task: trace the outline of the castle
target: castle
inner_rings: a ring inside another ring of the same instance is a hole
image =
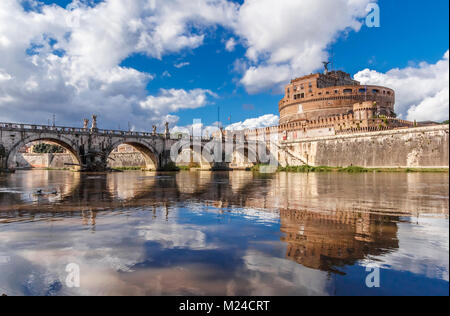
[[[247,138],[255,138],[264,134],[278,134],[280,139],[285,141],[315,137],[330,136],[349,133],[379,131],[401,128],[417,127],[417,123],[398,119],[394,111],[395,99],[395,91],[386,87],[370,85],[362,85],[357,81],[351,78],[350,74],[340,71],[333,71],[329,72],[326,65],[324,73],[313,74],[294,79],[285,87],[285,95],[279,103],[279,111],[280,117],[279,126],[244,131]]]

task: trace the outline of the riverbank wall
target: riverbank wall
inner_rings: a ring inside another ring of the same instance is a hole
[[[434,126],[364,133],[357,133],[281,142],[278,158],[281,166],[301,166],[306,164],[312,166],[323,166],[338,167],[359,166],[369,168],[449,168],[449,125]]]

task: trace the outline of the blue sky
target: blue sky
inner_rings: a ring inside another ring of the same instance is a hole
[[[194,118],[201,118],[206,125],[212,125],[217,121],[218,107],[220,107],[220,120],[225,124],[240,122],[268,114],[278,115],[278,102],[281,98],[280,87],[289,81],[289,76],[297,76],[320,69],[317,64],[322,56],[307,58],[308,67],[296,64],[295,57],[271,64],[264,56],[277,53],[273,45],[267,50],[259,50],[257,60],[252,60],[248,57],[249,47],[261,44],[250,34],[240,33],[239,27],[231,27],[225,22],[209,22],[199,27],[194,18],[187,24],[185,32],[202,35],[203,39],[200,45],[190,45],[177,49],[167,48],[159,58],[146,52],[131,49],[115,60],[118,67],[136,70],[140,73],[151,75],[151,79],[144,83],[148,96],[161,96],[161,89],[184,91],[199,89],[212,93],[206,95],[207,100],[199,105],[186,108],[177,107],[167,113],[155,109],[155,104],[165,106],[159,101],[150,105],[151,111],[177,116],[172,125],[183,126],[191,124]],[[407,71],[408,67],[419,69],[439,63],[449,48],[449,4],[447,0],[424,1],[414,0],[378,0],[381,13],[381,28],[369,28],[363,25],[360,30],[344,30],[338,25],[331,39],[322,40],[320,54],[332,55],[335,68],[346,71],[354,75],[367,68],[373,72],[365,75],[367,80],[386,80],[400,90],[400,96],[409,94],[403,80],[412,71]],[[290,68],[289,75],[259,87],[244,82],[246,72],[253,66],[257,68],[267,65]],[[404,117],[416,115],[419,119],[424,118],[423,104],[428,104],[440,94],[442,90],[430,91],[404,102],[400,99],[398,112]],[[307,26],[300,24],[286,24],[285,32],[293,32],[292,40],[301,42],[307,31],[313,39],[316,26],[306,31]],[[129,105],[134,114],[128,117],[125,110],[120,117],[123,128],[129,120],[133,124],[144,116],[154,114],[135,105]],[[64,124],[77,123],[79,112],[66,109],[57,115]],[[44,0],[45,5],[56,4],[64,8],[72,2],[67,0]],[[119,126],[118,120],[111,115],[103,123],[111,128]],[[226,51],[225,46],[230,37],[238,42],[233,51]],[[0,64],[0,69],[8,76],[14,78],[14,70]],[[437,114],[429,119],[447,119],[441,105]],[[427,77],[428,71],[414,73],[419,87],[421,78]],[[36,119],[45,122],[45,109],[40,109]],[[270,28],[265,31],[270,35],[283,30],[283,24],[271,33]],[[403,73],[390,75],[389,71],[398,67]],[[3,114],[2,120],[17,118],[13,115]],[[298,46],[298,55],[309,48],[304,46]],[[49,118],[55,109],[49,106],[47,110]],[[135,124],[139,130],[153,121],[143,124]],[[443,72],[442,80],[448,82],[448,73]],[[327,25],[328,20],[317,21],[318,25]],[[106,55],[110,52],[99,49],[98,54]],[[67,108],[75,108],[75,98]],[[99,1],[91,1],[90,7],[95,7]],[[2,93],[0,89],[0,110],[2,110]],[[28,98],[45,100],[45,96]],[[448,98],[444,99],[445,106],[448,110]],[[273,2],[273,6],[281,6],[281,2]],[[28,11],[38,10],[25,6]],[[244,0],[235,2],[242,6]],[[317,31],[319,36],[327,31]],[[325,12],[327,0],[323,0]],[[10,100],[5,93],[4,100]],[[235,65],[240,65],[245,69],[240,69]],[[290,29],[293,25],[299,29]],[[175,67],[184,63],[184,67]],[[29,110],[37,105],[30,105]],[[62,103],[66,97],[61,96]],[[361,15],[358,20],[363,21]]]

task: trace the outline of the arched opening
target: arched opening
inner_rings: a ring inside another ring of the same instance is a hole
[[[108,168],[120,170],[142,170],[155,171],[159,169],[158,157],[155,151],[151,147],[144,144],[139,143],[135,142],[125,142],[114,145],[107,158],[107,164]]]
[[[63,140],[43,137],[42,138],[36,137],[23,140],[17,143],[9,153],[7,161],[7,167],[12,170],[21,169],[41,169],[80,170],[82,166],[81,160],[79,154],[75,148]]]
[[[240,148],[235,148],[237,149],[233,152],[230,166],[232,169],[239,170],[243,170],[250,169],[255,166],[258,162],[257,155],[254,150],[252,150],[247,147],[242,147]]]

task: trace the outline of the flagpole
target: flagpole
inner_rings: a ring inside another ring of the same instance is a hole
[[[218,127],[220,130],[220,105],[218,105],[218,118],[217,123],[218,121],[217,125],[218,123]]]

